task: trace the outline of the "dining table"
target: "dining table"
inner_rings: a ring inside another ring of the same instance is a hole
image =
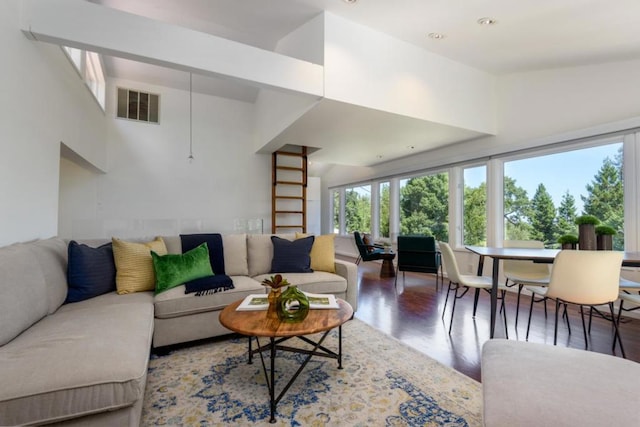
[[[495,326],[498,292],[500,261],[505,260],[516,260],[529,261],[541,263],[553,263],[560,249],[513,248],[477,246],[464,246],[469,251],[479,256],[477,275],[483,275],[484,265],[485,258],[489,257],[493,260],[492,267],[492,278],[490,320],[490,338],[494,338],[495,332]],[[627,251],[623,253],[622,266],[629,267],[640,267],[640,252],[629,252]]]

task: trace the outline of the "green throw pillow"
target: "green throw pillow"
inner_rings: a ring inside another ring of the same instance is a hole
[[[159,255],[151,250],[151,253],[156,279],[155,293],[157,294],[195,279],[206,277],[214,275],[210,264],[208,246],[204,243],[197,247],[182,254],[175,254]]]

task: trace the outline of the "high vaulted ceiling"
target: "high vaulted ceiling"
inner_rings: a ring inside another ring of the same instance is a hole
[[[338,0],[90,0],[95,3],[200,31],[268,50],[273,50],[280,39],[312,18],[325,11],[377,30],[447,58],[496,75],[533,70],[583,65],[640,58],[640,1],[636,0],[399,0],[359,0],[352,4]],[[363,125],[357,138],[349,139],[349,152],[371,153],[371,159],[360,156],[358,162],[343,150],[329,146],[339,144],[339,135],[353,135],[355,124],[337,120],[338,115],[344,116],[346,106],[331,108],[323,108],[317,115],[331,124],[331,144],[317,153],[321,161],[369,165],[409,155],[406,147],[417,146],[421,151],[481,135],[466,130],[442,127],[430,128],[433,124],[390,116],[380,117],[378,113],[360,109],[351,112]],[[188,84],[188,76],[183,72],[117,58],[106,58],[108,76],[185,89]],[[253,103],[257,95],[258,88],[209,77],[194,78],[194,91]],[[324,148],[321,124],[308,118],[284,133],[303,135],[308,129],[314,132],[314,145]],[[484,17],[496,19],[495,25],[479,25],[478,20]],[[428,33],[439,33],[445,37],[439,39],[429,38]],[[378,137],[386,124],[385,140]],[[398,138],[391,144],[388,138],[398,134]],[[427,135],[432,131],[434,136],[431,144]],[[366,123],[378,123],[367,128]]]

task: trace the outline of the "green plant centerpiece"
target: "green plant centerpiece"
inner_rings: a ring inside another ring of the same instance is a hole
[[[614,228],[607,225],[597,225],[595,228],[596,239],[597,243],[597,250],[613,250],[613,236],[617,234],[616,230]]]
[[[283,322],[294,323],[302,321],[308,315],[309,307],[309,302],[307,296],[294,285],[290,284],[282,275],[277,274],[268,279],[264,279],[261,284],[271,289],[268,296],[269,304],[267,317],[271,319],[278,319]],[[282,290],[286,285],[287,289],[283,291]]]
[[[269,305],[267,313],[267,317],[271,319],[278,319],[277,308],[278,304],[278,300],[281,295],[283,287],[291,284],[284,278],[279,274],[274,275],[276,276],[272,276],[268,279],[264,279],[261,283],[262,285],[271,288],[268,297]]]
[[[310,307],[308,297],[294,285],[290,285],[278,298],[277,311],[278,318],[283,322],[290,323],[295,323],[303,321],[307,317]]]
[[[558,243],[561,244],[562,249],[576,249],[576,245],[578,244],[579,240],[577,236],[572,234],[567,234],[560,236],[558,239]]]
[[[595,230],[595,226],[599,224],[600,222],[598,218],[592,215],[583,215],[576,218],[575,222],[578,226],[579,230],[579,242],[578,246],[580,250],[596,250],[597,246]]]

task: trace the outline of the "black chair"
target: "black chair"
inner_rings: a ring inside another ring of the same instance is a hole
[[[440,251],[436,250],[436,244],[434,236],[398,236],[397,245],[397,257],[396,278],[395,282],[397,285],[397,275],[398,271],[403,271],[403,283],[405,271],[436,274],[436,291],[438,288],[438,273],[440,276],[441,283],[443,283],[443,271]]]
[[[380,246],[371,244],[365,244],[363,239],[359,232],[355,231],[354,234],[355,242],[359,252],[359,255],[355,263],[358,264],[362,261],[370,261],[382,259],[382,255],[384,252],[384,248]]]

